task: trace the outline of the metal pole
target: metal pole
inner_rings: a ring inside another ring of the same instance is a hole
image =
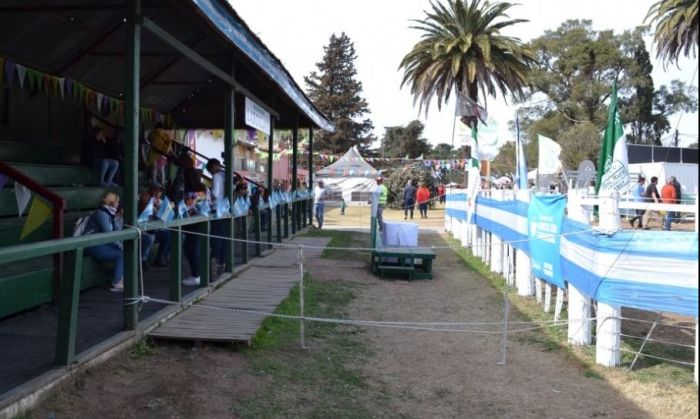
[[[235,89],[231,86],[227,84],[225,93],[224,114],[224,154],[225,180],[224,184],[225,192],[225,196],[233,205],[234,201],[234,190],[233,186],[234,174],[235,118]],[[232,240],[226,240],[224,245],[226,250],[225,256],[226,272],[233,272],[235,261],[235,242]],[[224,221],[226,227],[224,235],[233,239],[235,235],[235,219],[232,214],[231,218]],[[233,62],[231,65],[231,77],[234,78],[235,70]]]
[[[308,156],[309,161],[308,165],[309,177],[309,182],[308,187],[310,192],[313,193],[314,187],[314,181],[313,176],[314,172],[313,159],[313,126],[310,126],[309,129],[309,158]],[[313,201],[311,201],[312,208],[309,212],[308,210],[309,218],[308,224],[311,225],[313,224]]]
[[[305,339],[304,302],[304,280],[303,257],[303,246],[299,246],[299,271],[300,275],[299,282],[300,313],[300,330],[301,348],[306,350]]]
[[[274,118],[271,114],[270,119],[270,133],[268,141],[268,152],[267,184],[267,188],[268,204],[272,197],[273,190],[272,186],[273,182],[273,167],[274,129]],[[267,221],[267,241],[272,244],[272,216],[273,218],[272,208],[268,206],[269,207],[265,210],[268,214]],[[269,248],[273,247],[270,243]]]
[[[504,293],[504,318],[503,322],[502,343],[502,349],[501,347],[502,355],[501,360],[497,365],[506,365],[507,342],[508,326],[509,309],[508,286],[506,282]]]
[[[125,113],[124,170],[124,224],[137,226],[138,160],[140,84],[140,57],[141,27],[140,23],[141,13],[141,0],[127,0],[126,11],[127,18],[125,36]],[[138,239],[134,240],[126,240],[124,244],[124,298],[136,298],[138,293],[138,265],[140,258],[138,252]],[[138,304],[124,305],[124,329],[133,331],[138,325]]]
[[[297,230],[297,218],[299,215],[299,206],[296,200],[296,195],[298,176],[297,177],[298,155],[298,133],[299,129],[298,122],[298,116],[297,118],[292,133],[293,134],[292,153],[292,204],[291,202],[292,210],[292,218],[291,222],[292,230],[292,234],[296,234]]]

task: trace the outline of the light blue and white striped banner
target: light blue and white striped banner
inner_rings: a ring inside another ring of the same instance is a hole
[[[565,217],[561,229],[560,259],[564,280],[595,300],[608,304],[653,311],[661,311],[696,317],[698,313],[698,235],[694,232],[621,230],[610,236],[590,231],[590,227]],[[525,251],[529,256],[528,235],[528,203],[517,200],[501,201],[478,196],[475,222],[477,226],[498,236],[515,248]],[[459,209],[446,205],[449,214],[460,215]],[[453,206],[465,199],[455,197]]]

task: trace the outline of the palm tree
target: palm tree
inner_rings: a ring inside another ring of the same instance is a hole
[[[650,23],[656,23],[654,39],[657,49],[657,58],[662,60],[665,64],[677,62],[681,54],[689,58],[691,51],[694,58],[698,44],[698,4],[696,0],[660,0],[651,6],[645,20],[652,18]]]
[[[409,83],[415,102],[419,102],[421,110],[425,105],[427,115],[430,101],[436,96],[438,108],[449,99],[453,89],[478,103],[478,93],[495,97],[498,89],[504,97],[509,93],[522,96],[530,66],[534,61],[534,54],[517,38],[500,35],[500,29],[525,21],[524,19],[502,20],[509,18],[505,12],[514,4],[477,0],[448,0],[443,3],[431,1],[431,11],[425,11],[425,19],[413,21],[417,24],[411,27],[422,31],[421,39],[403,59],[399,67],[405,69],[401,87]],[[466,121],[470,126],[476,119]]]

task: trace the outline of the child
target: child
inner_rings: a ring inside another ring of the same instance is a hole
[[[345,202],[344,198],[341,198],[341,206],[340,215],[345,215],[346,202]]]

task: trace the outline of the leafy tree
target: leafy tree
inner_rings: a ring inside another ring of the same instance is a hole
[[[699,40],[698,35],[698,0],[659,0],[650,7],[646,19],[656,24],[654,39],[657,49],[657,57],[665,63],[677,63],[681,54],[687,57],[691,54],[695,57]]]
[[[436,180],[432,175],[431,169],[420,163],[416,163],[409,166],[399,167],[391,171],[385,183],[389,192],[388,201],[392,207],[400,207],[402,204],[403,190],[410,179],[417,188],[420,183],[425,183],[430,189],[436,184]]]
[[[352,146],[357,145],[361,151],[366,151],[374,139],[372,135],[373,124],[369,118],[362,119],[369,111],[367,102],[362,96],[362,84],[356,78],[357,73],[354,62],[357,57],[353,43],[343,31],[339,36],[331,35],[328,45],[324,47],[324,55],[321,61],[316,64],[318,71],[312,71],[304,80],[307,86],[307,92],[310,98],[317,108],[327,116],[336,126],[335,132],[321,132],[314,140],[315,148],[323,152],[336,154],[344,152]]]
[[[658,142],[663,134],[669,130],[668,115],[679,110],[692,110],[696,107],[694,91],[679,82],[673,82],[670,89],[663,86],[656,91],[651,76],[652,67],[643,39],[644,27],[617,34],[610,30],[594,31],[590,20],[568,20],[555,30],[548,30],[529,44],[538,57],[538,64],[530,73],[531,94],[544,96],[543,100],[521,109],[520,117],[522,132],[527,139],[536,139],[538,133],[562,142],[562,135],[583,135],[569,147],[563,147],[562,161],[578,164],[582,156],[596,157],[601,141],[601,132],[606,125],[608,100],[613,80],[617,80],[619,101],[622,120],[632,128],[627,131],[629,142],[651,143]],[[527,148],[528,160],[532,164],[537,145],[535,141],[530,141]],[[591,144],[579,144],[588,140]]]
[[[406,126],[387,127],[382,141],[382,145],[384,152],[384,157],[395,158],[409,156],[409,158],[414,158],[427,154],[430,150],[430,146],[425,138],[422,137],[424,126],[419,120],[413,120]]]
[[[440,143],[431,150],[429,154],[430,158],[435,159],[448,159],[452,158],[453,154],[453,148],[450,144],[444,143]],[[456,152],[454,156],[457,156]]]
[[[433,97],[437,99],[438,110],[449,98],[453,89],[478,103],[478,94],[496,96],[498,90],[504,96],[512,93],[520,95],[525,85],[528,70],[533,58],[532,54],[518,39],[500,34],[501,29],[526,21],[522,19],[507,20],[507,11],[514,5],[506,2],[474,0],[446,0],[442,2],[431,1],[431,11],[426,11],[423,20],[414,20],[416,29],[422,32],[421,39],[401,61],[399,69],[403,68],[404,74],[401,86],[409,85],[415,102],[419,102],[421,109],[425,105],[426,115]],[[472,119],[465,121],[470,124],[477,122]]]

